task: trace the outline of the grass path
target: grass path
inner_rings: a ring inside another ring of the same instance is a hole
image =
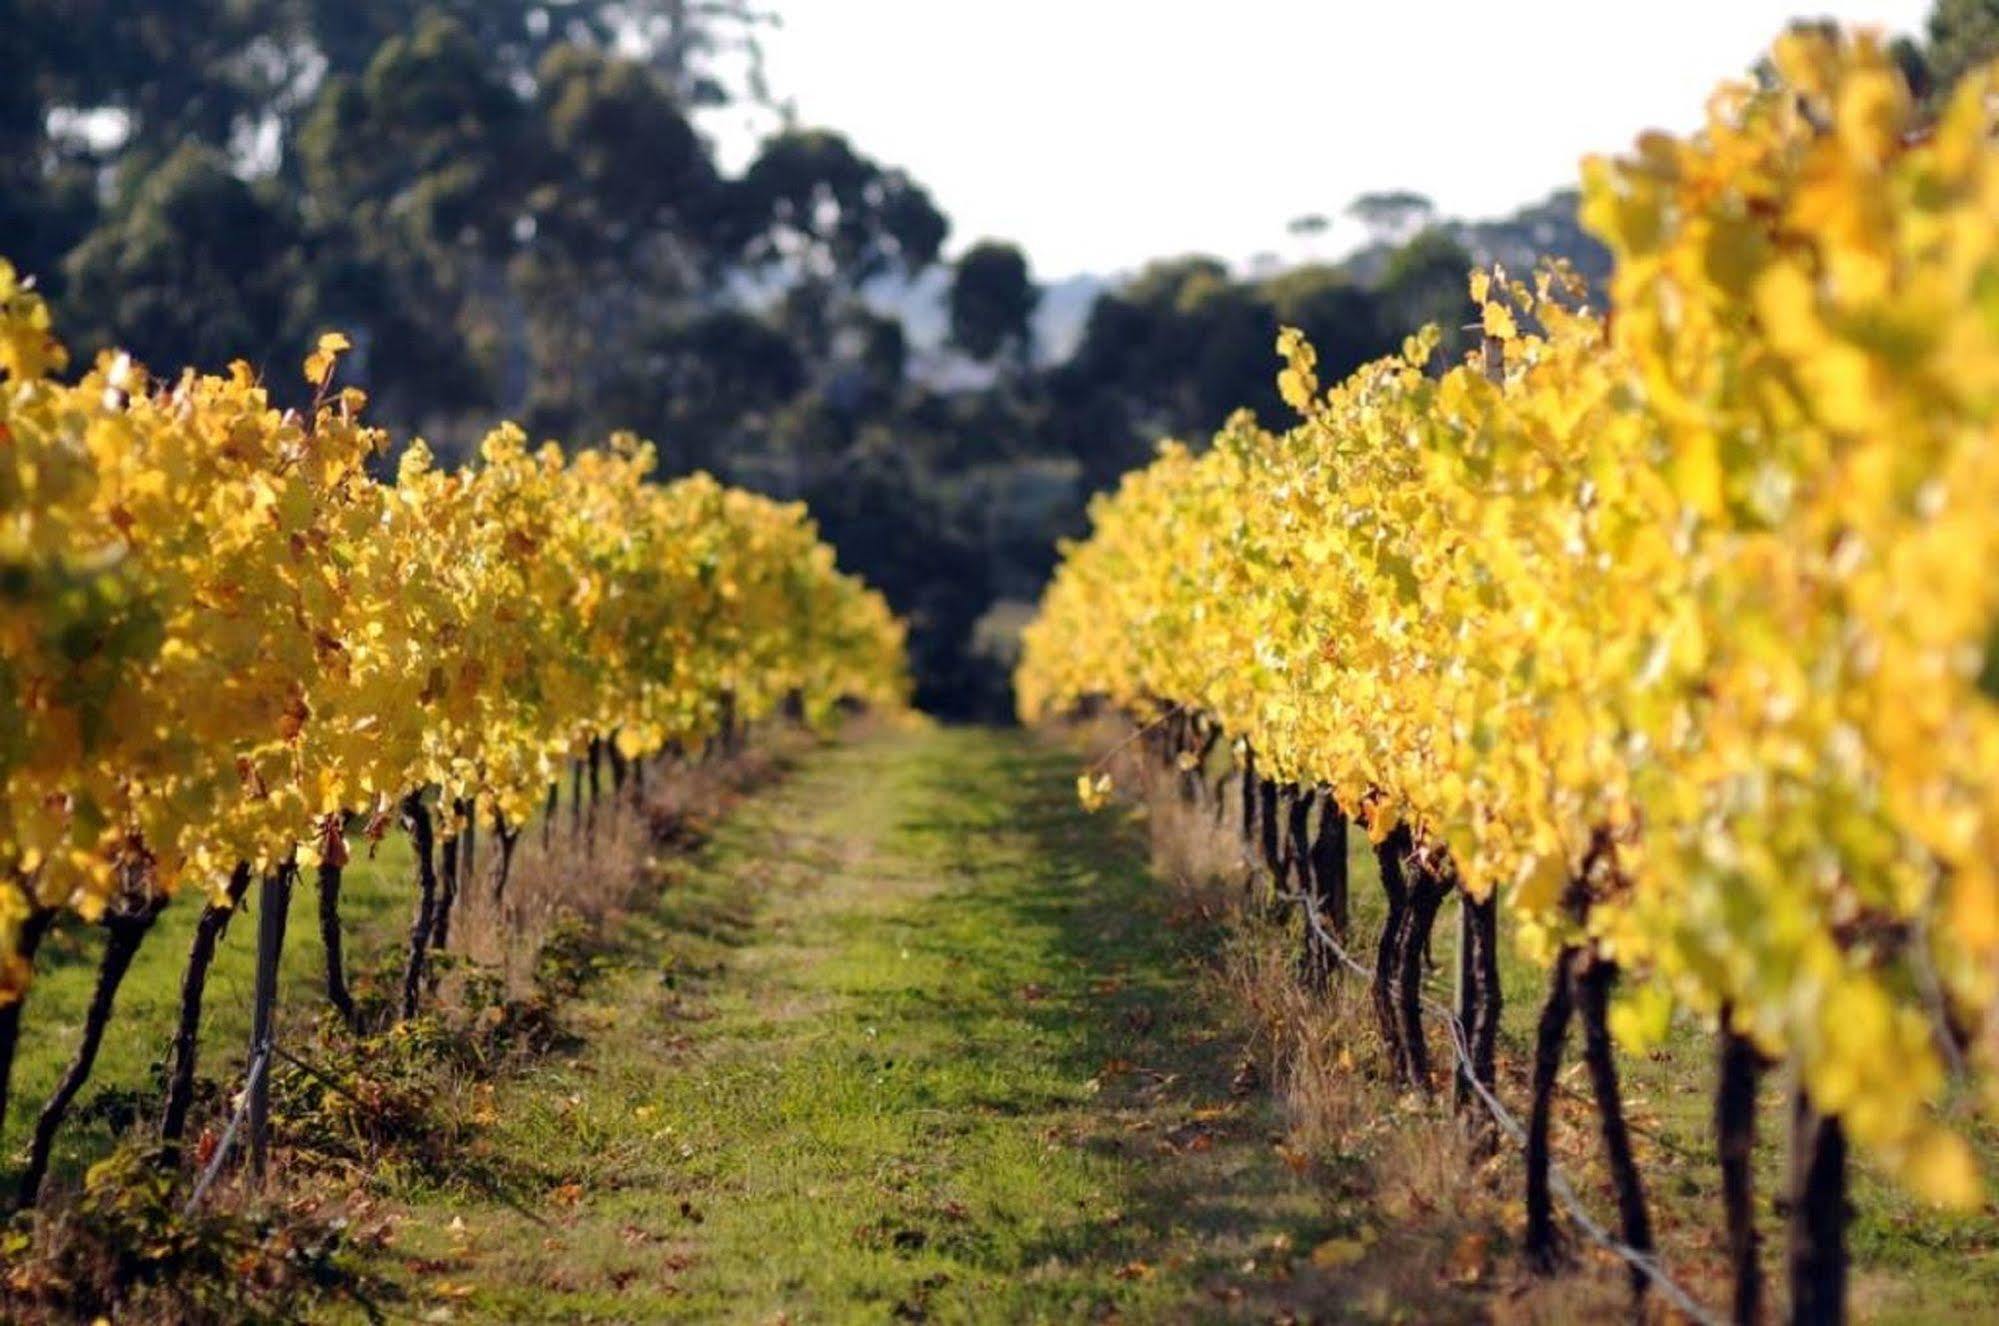
[[[1073,804],[1071,761],[1015,734],[932,729],[815,752],[791,776],[741,805],[702,855],[675,868],[656,908],[627,926],[623,966],[571,1011],[581,1048],[499,1091],[484,1152],[520,1202],[465,1188],[400,1192],[398,1229],[382,1265],[434,1319],[606,1321],[1183,1320],[1281,1312],[1298,1251],[1342,1232],[1340,1218],[1272,1145],[1279,1125],[1262,1092],[1232,1092],[1235,1041],[1221,1012],[1206,1006],[1190,951],[1208,932],[1165,913],[1166,894],[1148,882],[1136,834],[1114,817],[1085,818]]]

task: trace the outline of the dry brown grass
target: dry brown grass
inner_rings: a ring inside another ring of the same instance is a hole
[[[592,934],[606,932],[639,898],[642,887],[655,876],[660,855],[699,846],[715,822],[748,792],[773,780],[797,753],[816,739],[791,727],[774,727],[739,753],[723,758],[657,764],[647,771],[643,799],[629,781],[622,795],[611,793],[608,776],[590,828],[574,829],[567,801],[557,812],[544,848],[541,824],[530,825],[520,838],[503,900],[493,898],[499,847],[489,834],[480,842],[476,881],[454,908],[450,949],[475,967],[500,974],[511,995],[529,991],[539,957],[550,937],[564,924],[579,924]]]

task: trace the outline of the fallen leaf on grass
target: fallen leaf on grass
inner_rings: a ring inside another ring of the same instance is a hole
[[[551,1202],[560,1206],[574,1206],[580,1202],[584,1194],[584,1187],[579,1183],[572,1182],[562,1184],[551,1190],[547,1197]]]
[[[1315,1267],[1325,1270],[1338,1269],[1358,1262],[1366,1254],[1367,1246],[1364,1241],[1354,1238],[1333,1238],[1318,1244],[1311,1253],[1310,1260]]]
[[[1465,1235],[1456,1244],[1447,1263],[1448,1276],[1456,1283],[1467,1285],[1478,1284],[1490,1271],[1490,1239],[1485,1233],[1472,1232]]]
[[[1141,1260],[1133,1260],[1120,1267],[1113,1273],[1115,1279],[1126,1281],[1152,1279],[1156,1273],[1154,1266]]]

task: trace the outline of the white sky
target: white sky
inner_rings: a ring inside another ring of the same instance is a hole
[[[1148,258],[1200,250],[1241,262],[1262,251],[1300,256],[1284,223],[1308,211],[1336,215],[1359,193],[1404,187],[1430,195],[1446,215],[1497,216],[1574,179],[1583,153],[1622,150],[1642,128],[1691,128],[1713,83],[1744,71],[1792,16],[1817,13],[1900,32],[1918,29],[1930,0],[1223,0],[775,0],[785,26],[767,37],[768,69],[775,94],[794,99],[803,123],[837,128],[873,158],[910,169],[953,220],[952,250],[991,235],[1020,242],[1041,279],[1134,268]],[[724,159],[741,160],[748,144],[723,133]],[[1359,232],[1346,224],[1321,246],[1349,244]]]

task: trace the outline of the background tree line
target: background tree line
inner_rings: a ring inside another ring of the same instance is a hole
[[[1054,362],[1033,340],[1040,292],[1018,247],[991,239],[964,248],[946,273],[948,371],[917,362],[893,294],[945,268],[948,215],[917,180],[832,131],[799,125],[763,84],[757,38],[771,19],[754,0],[0,0],[0,249],[54,297],[64,336],[83,350],[117,343],[158,368],[248,359],[284,391],[313,332],[335,326],[354,336],[353,371],[383,423],[461,455],[480,420],[513,415],[535,434],[587,439],[628,427],[657,440],[669,470],[708,468],[727,480],[810,502],[845,564],[881,587],[910,622],[921,703],[946,715],[1006,714],[1006,603],[1032,600],[1052,564],[1055,537],[1080,531],[1085,500],[1147,457],[1161,434],[1201,439],[1241,404],[1277,420],[1271,345],[1280,323],[1307,330],[1329,379],[1393,347],[1426,320],[1457,330],[1470,318],[1462,280],[1470,263],[1560,252],[1589,272],[1601,263],[1563,194],[1481,225],[1441,220],[1414,194],[1369,194],[1352,208],[1376,239],[1348,260],[1244,277],[1212,257],[1161,260],[1096,299],[1073,349]],[[1902,47],[1912,82],[1931,90],[1999,47],[1999,0],[1940,0],[1926,39]],[[762,103],[774,128],[745,168],[725,171],[697,121],[706,109]]]

